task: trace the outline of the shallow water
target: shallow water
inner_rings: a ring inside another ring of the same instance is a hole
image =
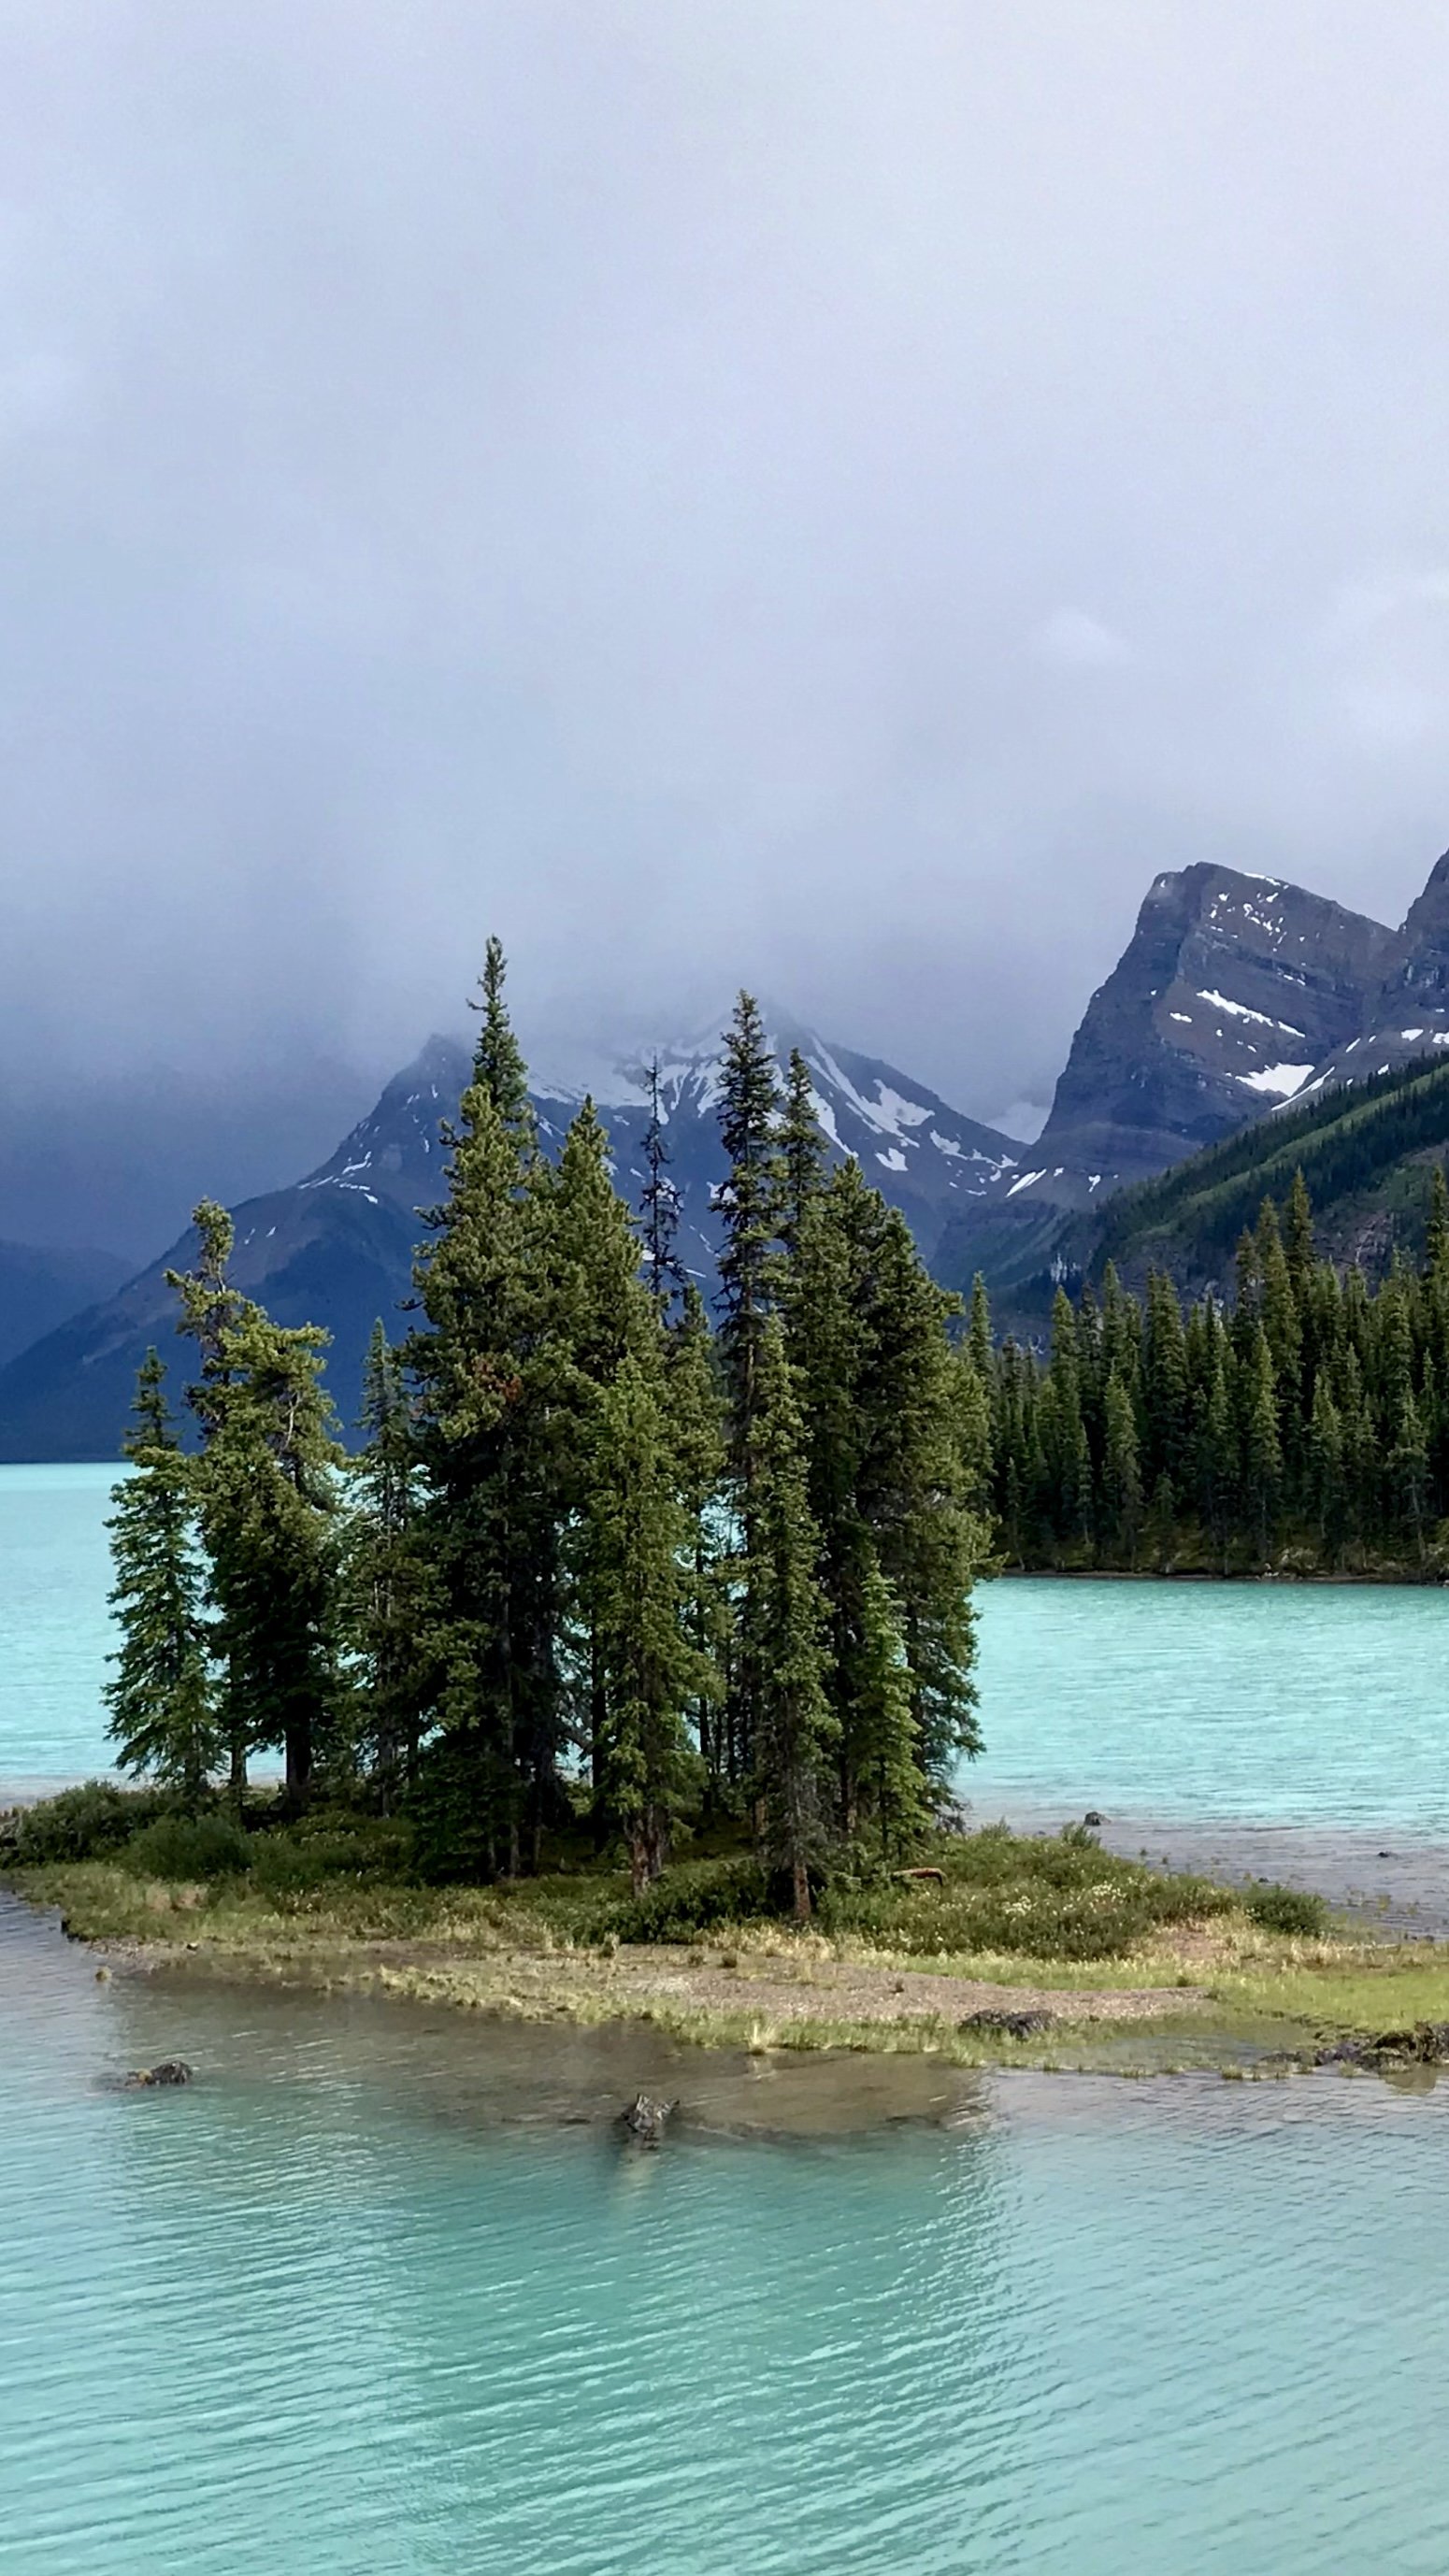
[[[1329,2075],[1270,2085],[966,2075],[918,2058],[829,2061],[691,2053],[642,2028],[522,2027],[413,2006],[96,1973],[53,1925],[0,1894],[0,2416],[5,2462],[0,2568],[78,2576],[448,2573],[656,2576],[955,2576],[1069,2568],[1074,2576],[1346,2576],[1370,2559],[1405,2576],[1449,2566],[1449,2491],[1437,2468],[1449,2364],[1449,2082],[1417,2090]],[[984,1595],[982,1681],[989,1754],[966,1785],[979,1815],[1109,1813],[1108,1838],[1301,1875],[1403,1870],[1392,1907],[1442,1892],[1449,1825],[1439,1593],[1010,1582]],[[56,1779],[101,1768],[108,1469],[0,1469],[0,1775]],[[623,2149],[611,2115],[639,2087],[681,2098],[680,2127],[659,2155]],[[179,2053],[199,2078],[180,2093],[112,2092],[106,2077]]]
[[[1404,2576],[1449,2564],[1449,2494],[1436,2468],[1449,2370],[1449,2244],[1441,2223],[1449,2089],[1403,2096],[1374,2081],[1319,2076],[1288,2086],[964,2076],[918,2064],[712,2060],[638,2032],[527,2031],[394,2005],[118,1979],[105,1985],[50,1926],[0,1898],[0,2008],[6,2064],[0,2341],[6,2480],[0,2562],[22,2572],[373,2576],[378,2569],[710,2576],[1048,2571],[1313,2576],[1374,2561]],[[682,2094],[681,2132],[656,2156],[620,2147],[607,2116],[641,2081]],[[98,2088],[105,2072],[180,2052],[199,2072],[185,2093],[126,2095]]]

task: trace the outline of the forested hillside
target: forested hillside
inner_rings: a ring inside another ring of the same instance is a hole
[[[1449,1152],[1449,1063],[1437,1056],[1328,1090],[1265,1118],[1090,1210],[1067,1215],[1025,1209],[1013,1230],[1003,1231],[981,1266],[1000,1326],[1027,1340],[1047,1331],[1056,1289],[1063,1284],[1075,1295],[1085,1280],[1099,1288],[1109,1263],[1125,1282],[1141,1290],[1151,1270],[1166,1271],[1189,1296],[1210,1288],[1231,1299],[1237,1239],[1254,1224],[1265,1197],[1283,1203],[1300,1168],[1312,1199],[1316,1240],[1325,1256],[1382,1277],[1396,1248],[1412,1263],[1422,1256],[1430,1169]],[[946,1284],[964,1292],[971,1283],[947,1267]]]
[[[1018,1566],[1233,1572],[1369,1572],[1442,1577],[1449,1564],[1449,1192],[1438,1167],[1421,1186],[1423,1259],[1416,1270],[1396,1257],[1375,1289],[1360,1269],[1321,1258],[1305,1179],[1295,1170],[1284,1209],[1265,1199],[1253,1230],[1238,1238],[1230,1305],[1209,1292],[1188,1303],[1164,1271],[1150,1271],[1142,1298],[1124,1289],[1113,1262],[1075,1304],[1058,1289],[1047,1357],[1010,1341],[993,1350],[985,1289],[978,1284],[969,1330],[972,1364],[990,1389],[991,1479],[1003,1556]],[[1367,1122],[1326,1146],[1321,1168],[1350,1179],[1389,1138],[1421,1137],[1431,1103],[1388,1093],[1359,1105]],[[1233,1205],[1248,1176],[1229,1172],[1219,1179],[1222,1204]]]

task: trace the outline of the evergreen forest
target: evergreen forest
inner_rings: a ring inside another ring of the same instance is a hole
[[[679,1263],[666,1124],[654,1110],[637,1208],[619,1195],[605,1131],[586,1100],[554,1161],[542,1152],[493,941],[479,991],[472,1079],[445,1137],[446,1193],[423,1219],[408,1329],[371,1340],[360,1451],[348,1458],[326,1394],[324,1333],[280,1326],[233,1284],[231,1220],[212,1202],[197,1209],[193,1267],[170,1275],[191,1360],[179,1429],[158,1355],[147,1356],[110,1525],[121,1641],[108,1694],[119,1761],[191,1805],[228,1797],[240,1816],[254,1757],[284,1754],[283,1815],[339,1798],[405,1819],[424,1874],[483,1881],[536,1873],[565,1838],[626,1857],[636,1892],[656,1880],[681,1837],[717,1833],[750,1845],[779,1903],[804,1919],[826,1872],[853,1856],[884,1866],[908,1852],[977,1742],[971,1585],[991,1543],[989,1387],[951,1299],[926,1274],[906,1225],[850,1162],[831,1167],[802,1060],[776,1066],[756,1004],[742,994],[727,1038],[718,1111],[729,1176],[718,1197],[723,1249],[710,1299]]]
[[[1397,1259],[1375,1289],[1355,1265],[1342,1270],[1317,1255],[1308,1187],[1297,1169],[1281,1206],[1269,1197],[1237,1245],[1235,1290],[1230,1309],[1208,1293],[1187,1306],[1166,1272],[1149,1272],[1142,1298],[1126,1293],[1109,1261],[1097,1292],[1085,1287],[1075,1308],[1062,1290],[1055,1297],[1049,1353],[993,1342],[984,1289],[976,1283],[968,1335],[975,1372],[989,1392],[991,1492],[999,1552],[1008,1565],[1150,1571],[1380,1573],[1430,1577],[1449,1569],[1449,1196],[1437,1165],[1428,1176],[1423,1262],[1413,1269]]]

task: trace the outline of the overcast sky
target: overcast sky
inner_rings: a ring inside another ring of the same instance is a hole
[[[1414,0],[1031,0],[4,0],[0,8],[0,1029],[0,1234],[93,1234],[140,1251],[203,1178],[233,1195],[314,1160],[432,1025],[456,1025],[488,929],[506,937],[524,1030],[536,1046],[686,1028],[743,978],[983,1115],[1049,1088],[1085,999],[1120,950],[1152,873],[1205,856],[1280,873],[1397,919],[1449,834],[1449,14]]]

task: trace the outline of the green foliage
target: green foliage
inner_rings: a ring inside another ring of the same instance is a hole
[[[167,1274],[181,1302],[180,1328],[196,1344],[200,1373],[186,1393],[202,1439],[190,1484],[207,1561],[213,1649],[223,1672],[221,1723],[229,1754],[233,1796],[242,1799],[248,1754],[262,1746],[284,1747],[289,1801],[300,1807],[309,1796],[314,1760],[336,1728],[342,1694],[338,1669],[336,1524],[342,1456],[322,1378],[327,1334],[315,1327],[282,1328],[228,1281],[234,1229],[225,1209],[205,1200],[193,1212],[199,1249],[194,1270]]]
[[[598,1395],[589,1449],[584,1524],[587,1539],[585,1593],[592,1642],[591,1669],[598,1695],[597,1781],[599,1815],[627,1839],[635,1890],[659,1876],[692,1772],[683,1711],[705,1686],[705,1674],[686,1630],[686,1553],[690,1532],[679,1500],[659,1360],[647,1367],[630,1355]]]
[[[686,1942],[729,1925],[764,1918],[778,1911],[767,1874],[757,1862],[748,1860],[714,1860],[678,1865],[636,1897],[611,1907],[606,1927],[621,1940],[635,1943]],[[786,1904],[794,1901],[792,1888]]]
[[[1249,1889],[1242,1900],[1251,1919],[1262,1928],[1286,1935],[1313,1938],[1323,1938],[1331,1927],[1328,1905],[1320,1895],[1266,1882]]]
[[[932,1846],[931,1859],[943,1869],[944,1885],[876,1881],[875,1885],[833,1887],[820,1900],[821,1927],[870,1939],[883,1947],[920,1955],[1006,1953],[1084,1961],[1120,1958],[1159,1928],[1225,1912],[1233,1899],[1203,1878],[1156,1873],[1142,1864],[1110,1856],[1079,1826],[1053,1838],[1023,1837],[998,1826]]]
[[[1449,1065],[1419,1060],[1396,1072],[1376,1075],[1276,1113],[1113,1200],[1095,1252],[1102,1262],[1170,1258],[1173,1245],[1189,1251],[1200,1268],[1225,1261],[1243,1230],[1254,1223],[1265,1195],[1281,1202],[1290,1196],[1295,1172],[1302,1171],[1308,1195],[1322,1208],[1372,1192],[1419,1155],[1449,1145]]]
[[[679,1269],[656,1079],[641,1232],[615,1186],[607,1134],[586,1100],[553,1166],[541,1151],[496,940],[488,943],[471,1077],[445,1143],[445,1188],[415,1262],[417,1324],[397,1351],[377,1324],[367,1359],[362,1456],[349,1467],[333,1437],[318,1330],[281,1327],[234,1284],[232,1220],[212,1201],[197,1207],[193,1266],[170,1275],[196,1362],[187,1394],[201,1449],[188,1461],[170,1429],[154,1354],[141,1377],[131,1479],[117,1492],[113,1536],[124,1644],[112,1698],[123,1761],[174,1785],[201,1818],[138,1848],[143,1867],[188,1854],[193,1877],[242,1864],[204,1805],[223,1767],[238,1826],[256,1751],[285,1748],[284,1823],[345,1794],[399,1819],[410,1865],[429,1883],[518,1881],[581,1830],[628,1851],[635,1900],[659,1877],[681,1820],[750,1822],[759,1868],[786,1880],[796,1915],[852,1844],[892,1857],[911,1849],[959,1760],[978,1749],[971,1580],[986,1546],[994,1446],[989,1325],[980,1300],[969,1345],[954,1341],[955,1307],[924,1271],[907,1228],[851,1162],[832,1171],[807,1063],[794,1053],[783,1085],[756,1004],[742,994],[724,1047],[721,1331]],[[1085,1383],[1064,1305],[1050,1470],[1088,1532],[1091,1458]],[[249,1851],[252,1873],[298,1901],[325,1878],[369,1873],[270,1831]],[[1033,1425],[1031,1514],[1049,1477]]]
[[[335,1893],[339,1881],[349,1881],[360,1885],[395,1882],[412,1874],[412,1836],[402,1819],[372,1820],[320,1812],[303,1823],[250,1837],[251,1884],[283,1909],[291,1902],[323,1890]]]
[[[113,1511],[108,1523],[115,1580],[110,1596],[121,1638],[106,1693],[120,1768],[177,1788],[193,1801],[199,1798],[222,1749],[211,1684],[208,1629],[202,1610],[203,1571],[194,1519],[194,1468],[182,1454],[165,1402],[163,1365],[152,1347],[139,1370],[132,1427],[124,1444],[134,1472],[112,1490]]]
[[[120,1855],[124,1867],[143,1877],[186,1882],[205,1881],[248,1869],[252,1856],[252,1841],[231,1817],[221,1814],[190,1816],[175,1814],[158,1818],[132,1835]]]
[[[92,1780],[60,1792],[35,1806],[16,1811],[9,1853],[22,1866],[43,1866],[108,1857],[120,1850],[135,1833],[169,1810],[171,1801],[166,1793],[122,1789],[110,1783]]]
[[[1142,1307],[1108,1268],[1099,1307],[1088,1290],[1074,1319],[1059,1299],[1049,1362],[1007,1343],[992,1359],[990,1473],[1001,1543],[1015,1563],[1240,1573],[1267,1569],[1443,1574],[1449,1497],[1449,1195],[1437,1171],[1426,1194],[1426,1265],[1418,1275],[1396,1263],[1375,1292],[1356,1269],[1342,1275],[1314,1255],[1311,1207],[1299,1174],[1289,1192],[1285,1221],[1270,1202],[1237,1244],[1235,1305],[1229,1317],[1210,1296],[1187,1310],[1166,1275],[1150,1274]]]
[[[810,1912],[809,1871],[827,1836],[826,1759],[838,1726],[826,1689],[826,1602],[817,1578],[820,1538],[808,1508],[804,1432],[778,1316],[770,1314],[760,1338],[754,1471],[739,1653],[752,1720],[752,1785],[771,1858],[791,1873],[795,1911],[803,1920]]]

